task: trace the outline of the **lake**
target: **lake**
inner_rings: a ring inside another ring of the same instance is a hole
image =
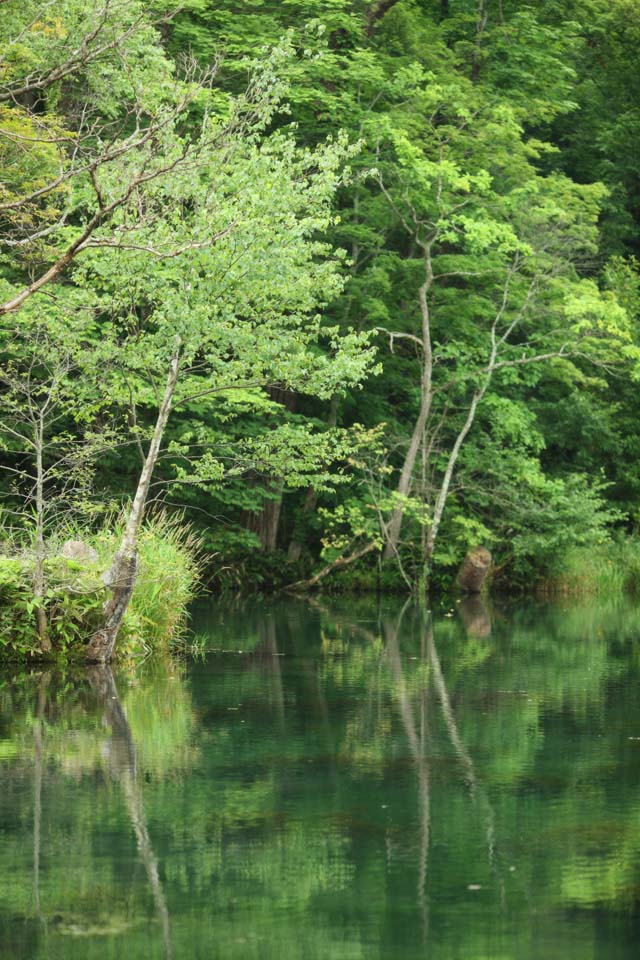
[[[640,607],[623,602],[485,607],[480,600],[457,602],[427,614],[396,599],[324,598],[313,601],[208,601],[195,610],[194,626],[204,653],[178,662],[153,661],[123,669],[1,671],[0,680],[0,957],[15,960],[151,960],[298,960],[591,960],[636,958],[640,939]]]

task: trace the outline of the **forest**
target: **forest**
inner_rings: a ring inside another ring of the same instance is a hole
[[[482,546],[493,556],[492,585],[507,591],[624,591],[640,587],[639,267],[640,7],[632,0],[121,0],[0,0],[0,644],[3,656],[44,656],[78,647],[93,661],[147,650],[175,635],[193,592],[384,591],[425,596],[450,589],[468,550]]]

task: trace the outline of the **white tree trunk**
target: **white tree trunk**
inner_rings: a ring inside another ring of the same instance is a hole
[[[43,458],[44,426],[42,416],[35,430],[36,462],[36,546],[34,583],[34,597],[36,601],[36,617],[39,642],[39,652],[44,655],[49,654],[52,648],[48,632],[47,616],[44,604],[45,582],[44,560],[45,556],[44,529],[44,481]]]
[[[430,392],[422,397],[421,408],[413,430],[396,490],[396,494],[401,498],[408,497],[411,487],[416,460],[423,438],[431,407],[431,396]],[[404,511],[404,505],[400,501],[390,515],[387,527],[387,538],[383,556],[385,560],[393,558],[397,550]]]
[[[421,318],[421,339],[417,342],[421,344],[423,355],[423,366],[421,380],[421,401],[419,414],[416,420],[396,491],[400,500],[390,515],[386,532],[386,543],[383,557],[386,561],[396,556],[404,511],[402,498],[409,496],[416,459],[424,437],[424,432],[429,419],[433,396],[432,384],[433,362],[428,296],[433,280],[433,272],[431,260],[431,243],[424,247],[425,263],[425,279],[419,290],[419,299]]]
[[[87,648],[86,659],[90,662],[106,663],[112,660],[118,633],[135,587],[138,570],[138,557],[137,544],[153,473],[157,460],[168,419],[179,372],[179,346],[171,362],[164,395],[159,411],[152,439],[140,477],[121,543],[110,568],[104,576],[104,583],[112,590],[112,597],[105,605],[105,621],[94,634]]]
[[[474,421],[478,405],[485,389],[474,394],[465,422],[456,439],[448,460],[444,475],[436,501],[432,521],[427,535],[426,554],[425,560],[428,565],[431,563],[439,530],[456,464],[463,443]]]

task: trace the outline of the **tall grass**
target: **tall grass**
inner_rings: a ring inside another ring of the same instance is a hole
[[[569,549],[557,562],[547,577],[540,582],[538,592],[544,596],[604,596],[613,597],[625,594],[640,596],[640,538],[633,536],[608,541],[590,548],[582,547]]]
[[[119,657],[143,656],[158,648],[167,649],[181,637],[187,622],[187,608],[195,593],[200,577],[200,551],[198,539],[180,517],[159,512],[150,518],[141,533],[139,544],[139,573],[135,589],[120,632],[117,649]],[[51,642],[56,653],[81,656],[89,638],[101,621],[103,605],[108,596],[101,577],[108,568],[121,539],[122,521],[117,518],[98,531],[89,532],[79,529],[59,531],[48,543],[45,563],[46,589],[45,603]],[[36,656],[38,650],[33,593],[34,552],[29,545],[4,542],[0,558],[0,655],[22,659]],[[65,539],[80,540],[96,552],[96,560],[66,560],[60,553]]]

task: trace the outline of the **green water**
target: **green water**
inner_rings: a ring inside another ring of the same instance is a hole
[[[492,610],[460,605],[425,620],[399,603],[353,600],[203,606],[195,619],[209,652],[200,659],[120,671],[3,673],[0,677],[0,957],[13,960],[172,959],[179,960],[335,960],[432,958],[436,960],[619,960],[638,956],[640,925],[640,609],[622,605]]]

